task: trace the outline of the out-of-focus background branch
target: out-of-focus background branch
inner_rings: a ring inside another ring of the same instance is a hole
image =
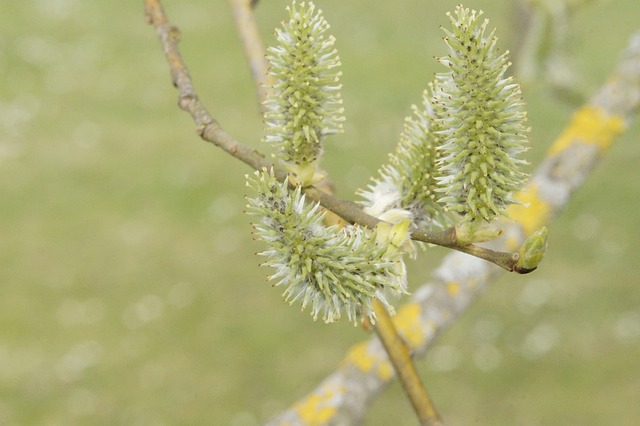
[[[278,291],[271,288],[252,253],[261,248],[251,240],[248,219],[242,216],[245,168],[199,140],[188,117],[177,110],[165,63],[152,30],[144,22],[140,2],[96,2],[31,0],[4,4],[0,16],[0,243],[0,422],[10,424],[130,424],[195,423],[256,424],[281,411],[331,371],[349,346],[363,338],[363,331],[345,324],[326,326],[283,304]],[[633,424],[640,415],[638,406],[640,339],[640,295],[636,283],[639,205],[637,123],[612,148],[607,158],[552,227],[548,256],[534,275],[500,280],[432,349],[419,364],[439,409],[451,423],[502,424],[554,423]],[[366,181],[394,146],[411,103],[416,103],[438,65],[430,57],[444,53],[439,28],[451,3],[411,1],[402,4],[325,1],[318,3],[331,23],[344,66],[345,104],[349,121],[345,135],[328,142],[326,161],[341,196],[346,198]],[[168,13],[183,32],[182,51],[202,98],[226,129],[244,143],[259,145],[262,124],[256,112],[254,86],[235,32],[228,1],[165,2]],[[596,2],[574,14],[570,26],[573,61],[587,88],[596,88],[610,71],[637,24],[638,2]],[[537,164],[574,110],[537,85],[535,90],[524,89],[533,128],[532,163]],[[397,413],[411,410],[401,390],[393,385],[366,416],[366,425],[415,424],[412,416],[400,420]],[[502,48],[510,48],[512,1],[474,1],[499,28]],[[260,2],[256,15],[267,44],[288,0]],[[420,284],[447,251],[433,248],[410,267],[411,282]]]

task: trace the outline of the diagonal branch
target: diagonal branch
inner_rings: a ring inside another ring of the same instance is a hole
[[[195,123],[198,135],[204,140],[213,144],[256,170],[273,168],[277,178],[282,181],[287,175],[287,171],[267,159],[264,154],[237,141],[221,127],[201,102],[193,85],[191,77],[178,49],[180,34],[179,29],[168,22],[159,0],[145,0],[145,11],[148,22],[155,27],[169,65],[172,81],[178,90],[178,104],[181,109],[190,114]],[[452,228],[444,231],[421,230],[412,232],[411,239],[441,246],[466,253],[491,262],[506,270],[522,273],[531,271],[519,271],[516,266],[516,260],[511,253],[504,253],[471,244],[460,244],[455,237],[455,230]],[[325,208],[332,211],[349,223],[361,225],[372,229],[376,227],[380,220],[363,212],[361,207],[356,203],[338,198],[313,186],[304,189],[309,200],[320,203]]]
[[[520,243],[526,236],[553,219],[567,203],[572,193],[579,188],[592,170],[606,153],[613,140],[625,130],[640,106],[640,32],[632,37],[617,67],[607,81],[585,106],[578,110],[564,132],[557,139],[525,190],[518,195],[530,207],[514,206],[509,213],[518,222],[509,228],[500,248],[507,249]],[[432,344],[436,336],[456,320],[499,274],[500,270],[493,265],[459,253],[449,254],[434,272],[430,282],[420,287],[409,302],[400,309],[393,321],[415,355],[423,355]],[[393,379],[384,350],[375,338],[352,346],[337,370],[320,383],[310,394],[270,421],[268,425],[305,425],[318,424],[319,413],[323,414],[323,424],[357,424],[362,418],[368,406]]]

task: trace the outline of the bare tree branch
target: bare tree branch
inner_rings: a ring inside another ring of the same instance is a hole
[[[607,81],[590,101],[575,113],[573,119],[551,147],[547,156],[531,179],[526,189],[517,196],[530,206],[513,206],[509,213],[517,222],[508,229],[499,248],[508,250],[520,244],[524,237],[552,220],[568,202],[571,194],[580,187],[588,175],[606,153],[613,140],[625,130],[640,106],[640,32],[632,37],[617,67]],[[338,368],[318,385],[311,393],[269,422],[268,426],[321,424],[328,425],[357,424],[361,421],[370,403],[393,379],[392,371],[384,350],[376,338],[355,345],[348,352]],[[499,274],[500,270],[494,265],[460,253],[451,253],[432,274],[431,281],[418,288],[409,302],[400,309],[394,323],[414,354],[421,355],[431,346],[436,336],[456,320]]]

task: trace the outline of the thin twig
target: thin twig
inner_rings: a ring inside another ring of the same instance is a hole
[[[439,426],[443,424],[442,421],[437,413],[429,395],[420,379],[408,347],[399,334],[388,312],[380,301],[374,300],[373,307],[377,317],[375,328],[376,332],[388,355],[390,361],[393,365],[418,417],[422,426]]]
[[[264,110],[264,102],[268,93],[268,75],[267,71],[268,65],[265,57],[263,44],[258,29],[253,10],[256,2],[252,2],[249,0],[229,0],[233,13],[237,31],[245,53],[253,79],[261,110]]]

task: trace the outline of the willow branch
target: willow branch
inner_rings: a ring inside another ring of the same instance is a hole
[[[265,50],[261,39],[253,10],[256,2],[248,0],[229,0],[233,13],[237,31],[242,44],[243,50],[247,59],[258,97],[260,108],[263,109],[263,105],[268,93],[268,83],[267,62],[265,58]]]
[[[618,65],[595,96],[575,113],[574,117],[552,146],[525,189],[517,196],[530,206],[514,206],[509,213],[517,221],[507,229],[499,247],[506,250],[521,243],[527,235],[553,220],[569,201],[570,197],[602,159],[615,139],[627,128],[640,106],[640,32],[632,37]],[[414,356],[422,356],[433,343],[436,337],[460,316],[500,274],[500,269],[491,264],[460,253],[450,253],[433,273],[430,281],[416,290],[410,302],[401,307],[393,321],[402,337],[408,344]],[[356,344],[350,349],[338,368],[305,397],[269,422],[269,426],[281,425],[306,426],[321,418],[325,424],[358,424],[372,401],[392,380],[385,352],[376,338]]]
[[[159,0],[145,0],[145,11],[148,22],[155,27],[168,63],[173,84],[178,90],[178,106],[190,115],[195,122],[197,134],[204,140],[213,144],[256,170],[273,168],[278,179],[283,180],[287,175],[287,171],[267,159],[264,154],[239,142],[223,129],[208,111],[199,99],[187,67],[181,56],[178,46],[180,39],[179,29],[169,23]],[[502,253],[479,246],[458,244],[453,229],[442,231],[430,231],[424,230],[413,232],[410,237],[415,240],[437,245],[470,254],[495,264],[508,271],[523,272],[517,270],[511,253]],[[327,209],[332,211],[349,223],[361,225],[372,229],[376,227],[380,220],[363,212],[361,207],[356,203],[341,199],[310,185],[304,190],[309,200],[318,202]]]

